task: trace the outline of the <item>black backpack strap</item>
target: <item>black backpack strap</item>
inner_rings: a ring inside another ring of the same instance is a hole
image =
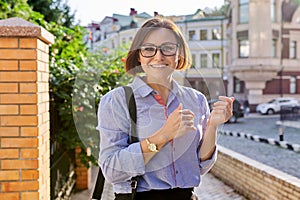
[[[136,121],[137,116],[136,111],[136,104],[132,88],[129,86],[123,86],[123,88],[125,92],[126,101],[130,116],[131,120],[131,134],[128,142],[131,143],[138,142],[138,140],[136,132],[136,125],[137,119]],[[99,166],[98,174],[95,186],[92,197],[92,199],[97,200],[101,200],[101,198],[103,191],[105,178],[104,177],[101,169]],[[132,200],[134,200],[136,194],[138,177],[132,177],[131,181],[132,195]]]
[[[129,141],[129,143],[139,142],[138,141],[136,130],[137,114],[136,108],[136,104],[132,88],[129,86],[123,86],[124,90],[125,90],[126,100],[130,115],[131,121],[131,137],[128,138],[132,141]],[[132,177],[131,180],[132,196],[132,200],[134,200],[136,196],[138,180],[138,177]]]
[[[104,177],[102,171],[100,167],[98,167],[98,173],[97,178],[94,189],[92,196],[92,200],[101,200],[101,198],[103,191],[105,178]]]
[[[129,86],[123,86],[125,93],[127,106],[128,108],[131,120],[131,137],[129,137],[129,141],[127,142],[131,143],[138,142],[138,140],[136,131],[137,113],[136,108],[136,104],[132,88]]]

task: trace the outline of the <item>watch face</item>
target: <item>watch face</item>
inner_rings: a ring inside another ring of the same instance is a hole
[[[154,151],[152,152],[157,151],[156,145],[154,144],[150,144],[149,147],[150,151]]]

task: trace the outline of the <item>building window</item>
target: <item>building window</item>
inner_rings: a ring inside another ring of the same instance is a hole
[[[191,68],[195,68],[196,58],[195,54],[192,54],[192,63]]]
[[[296,76],[291,76],[290,79],[290,92],[291,94],[295,94],[296,92],[296,83],[297,79]]]
[[[245,58],[249,57],[250,47],[250,45],[249,40],[239,40],[239,57],[241,58]]]
[[[291,41],[290,44],[289,56],[291,59],[295,59],[296,57],[296,43],[297,45],[296,41]]]
[[[207,40],[207,30],[200,30],[200,40]]]
[[[272,56],[274,59],[277,55],[277,52],[276,54],[277,50],[277,41],[278,40],[274,39],[272,41]]]
[[[214,68],[216,68],[220,67],[220,54],[218,53],[213,53],[212,56],[212,64]]]
[[[212,31],[212,39],[215,40],[221,40],[221,33],[220,28],[213,28]]]
[[[189,32],[189,40],[192,41],[196,40],[196,34],[194,30],[190,31]]]
[[[272,22],[276,22],[276,0],[271,0],[271,18]]]
[[[207,68],[207,54],[201,54],[200,57],[201,68]]]
[[[241,93],[241,82],[238,78],[234,77],[234,93]]]
[[[249,21],[249,0],[239,0],[239,23],[248,23]]]

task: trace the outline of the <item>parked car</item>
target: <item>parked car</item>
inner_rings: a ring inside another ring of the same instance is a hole
[[[266,103],[262,103],[257,105],[256,110],[256,112],[260,112],[259,113],[268,115],[271,114],[279,113],[280,111],[281,106],[294,106],[299,105],[299,101],[295,98],[291,97],[281,97],[273,99],[272,100]]]
[[[243,118],[244,116],[244,112],[243,108],[241,104],[238,100],[235,99],[233,103],[233,113],[232,117],[225,123],[236,123],[238,120],[238,118]],[[212,100],[208,100],[209,108],[210,106],[210,110],[211,112],[213,108],[213,104],[218,101],[220,100],[218,99],[210,99]]]

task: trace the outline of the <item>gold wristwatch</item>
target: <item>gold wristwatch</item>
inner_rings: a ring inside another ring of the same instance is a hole
[[[154,152],[158,152],[158,149],[156,144],[152,143],[151,143],[147,138],[145,139],[148,146],[149,151]]]

